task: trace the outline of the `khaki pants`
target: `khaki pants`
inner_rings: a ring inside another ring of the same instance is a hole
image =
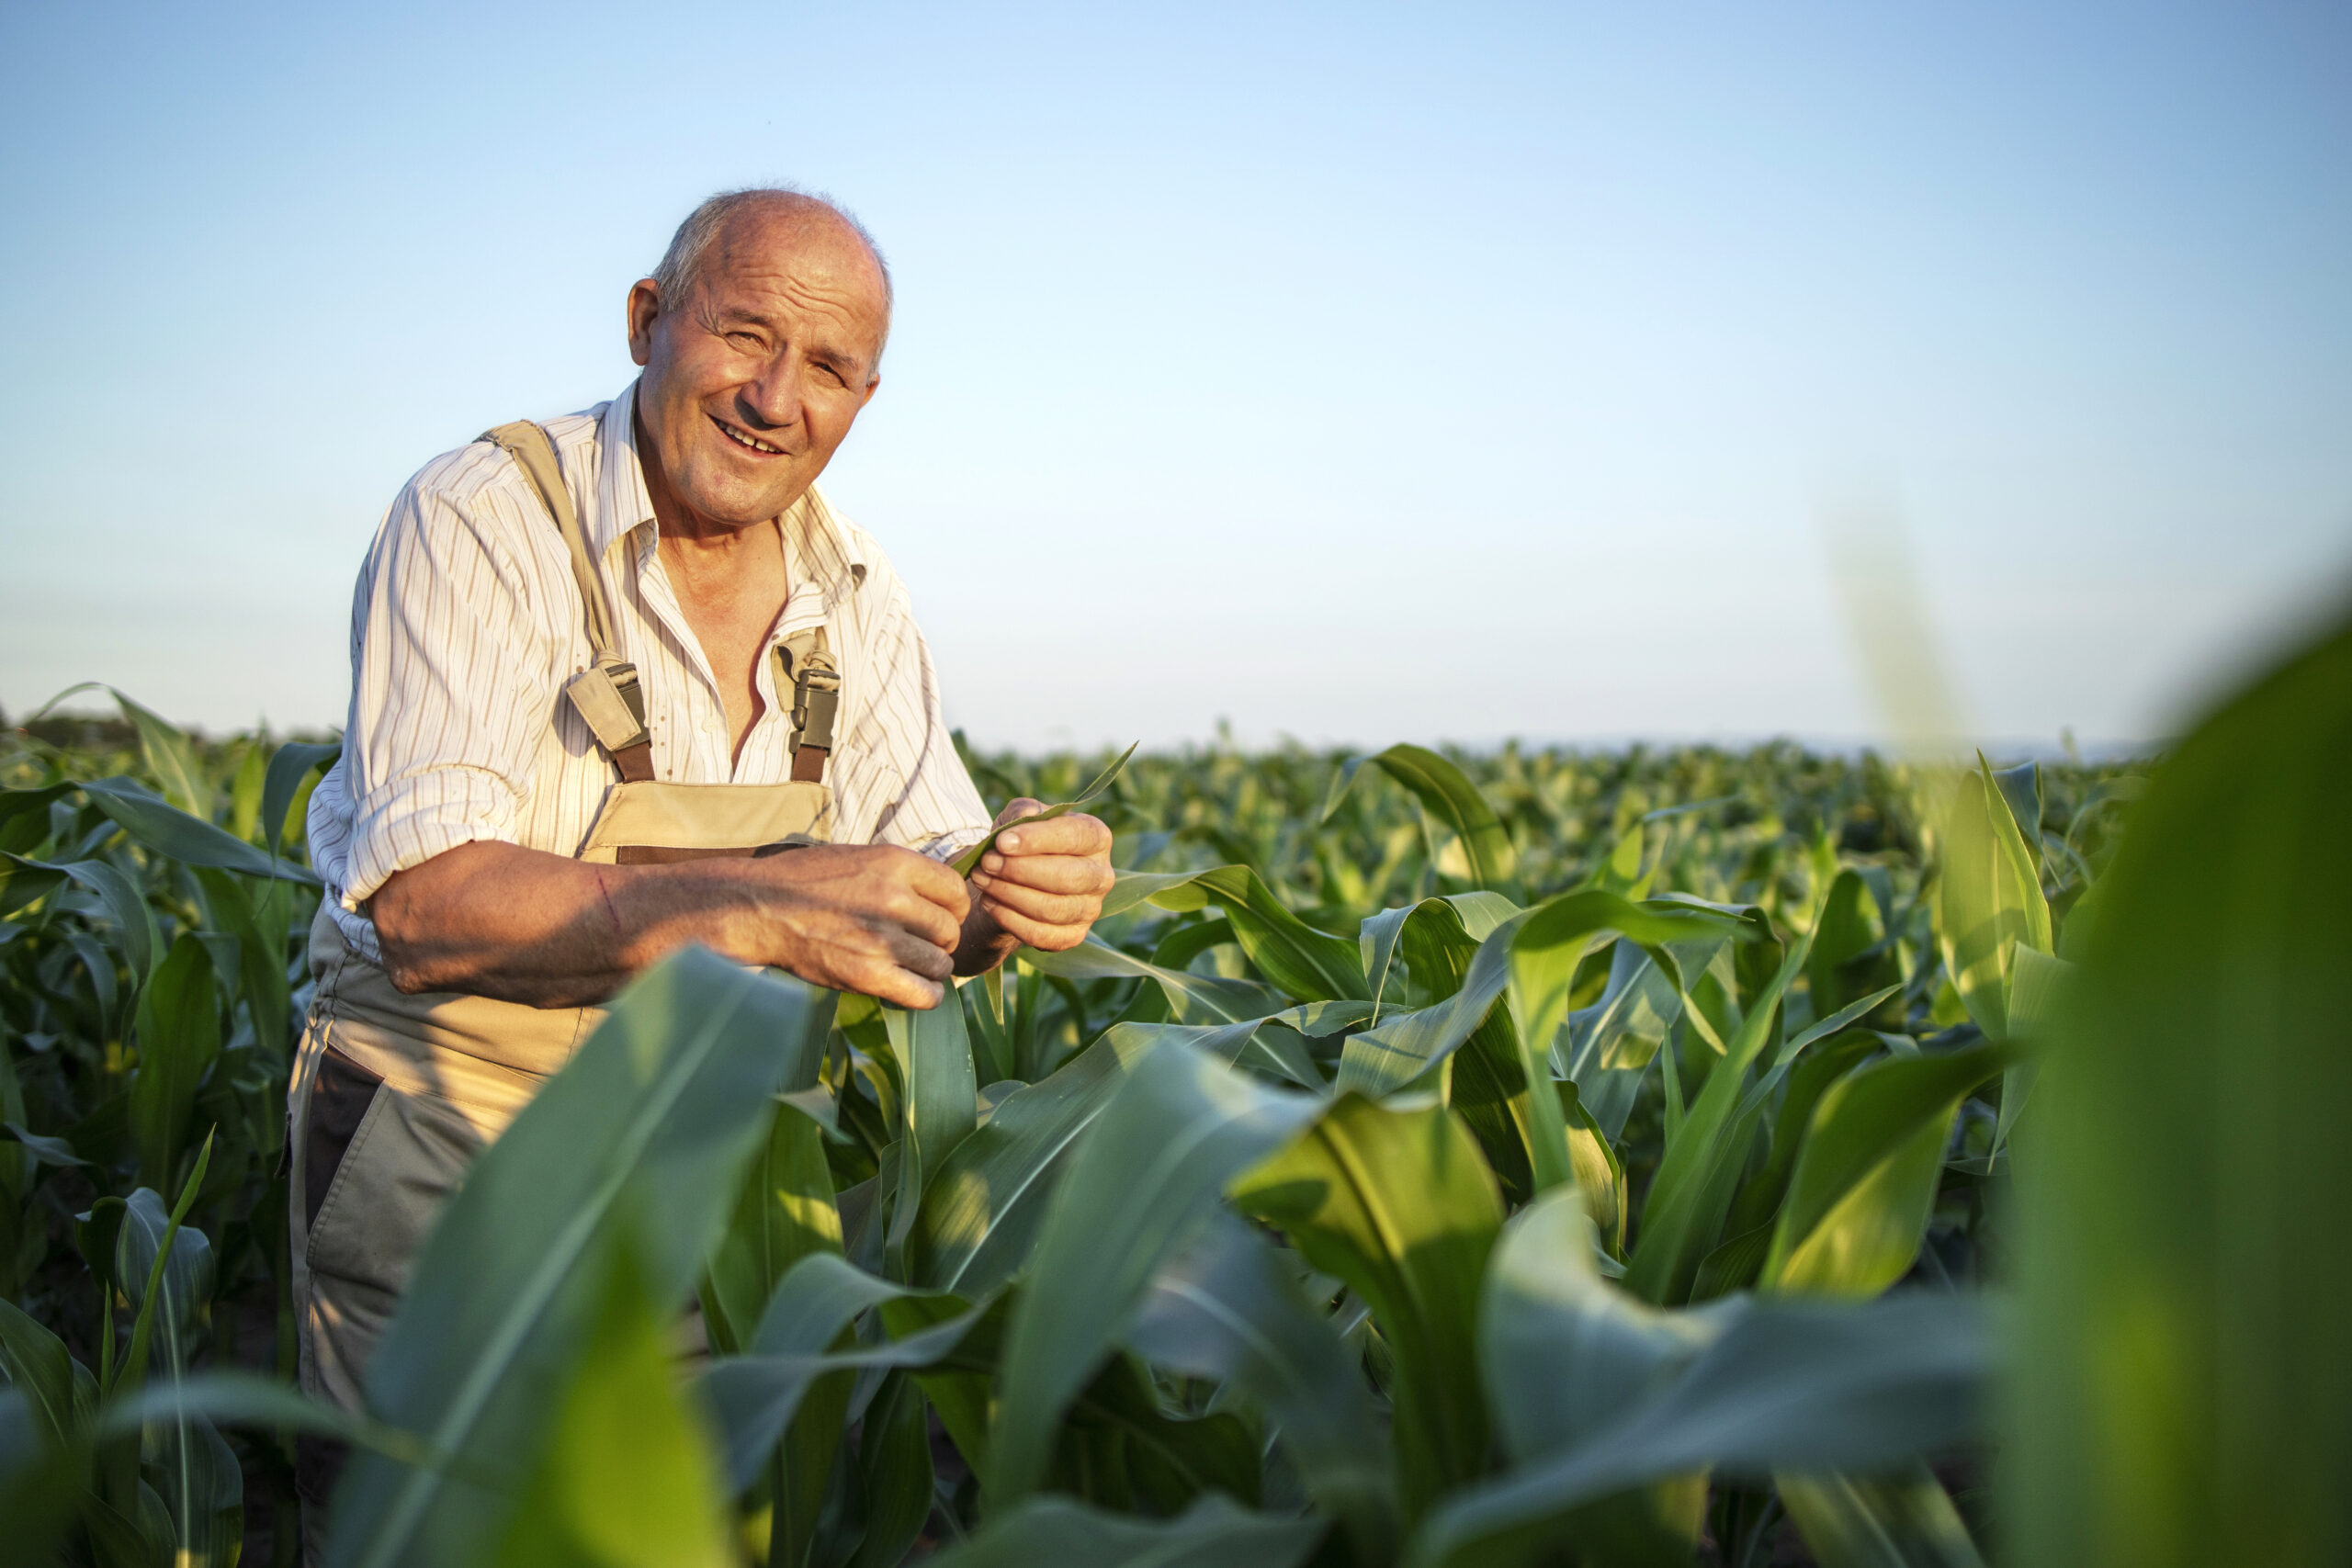
[[[296,1062],[289,1096],[291,1288],[298,1329],[300,1385],[306,1393],[347,1410],[362,1409],[365,1371],[434,1220],[469,1167],[602,1020],[597,1009],[537,1010],[462,995],[399,993],[381,969],[351,953],[322,909],[311,931],[311,965],[318,986]],[[306,1561],[322,1562],[325,1504],[345,1457],[339,1444],[306,1437],[297,1447]]]

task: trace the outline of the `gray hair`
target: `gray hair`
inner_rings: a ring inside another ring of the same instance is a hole
[[[649,276],[658,288],[664,310],[684,297],[698,280],[708,248],[731,217],[749,209],[771,205],[797,213],[820,213],[844,225],[856,236],[873,258],[883,280],[885,310],[884,339],[887,344],[890,314],[895,301],[893,282],[888,262],[870,231],[856,218],[831,197],[787,184],[775,183],[719,192],[702,201],[681,223],[659,264]]]

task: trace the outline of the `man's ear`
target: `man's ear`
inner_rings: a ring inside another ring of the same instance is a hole
[[[868,404],[878,389],[881,378],[878,372],[871,378],[863,389],[859,404],[860,412]]]
[[[660,288],[651,278],[643,278],[633,285],[627,299],[627,320],[628,342],[633,362],[641,368],[650,362],[653,324],[660,312]]]

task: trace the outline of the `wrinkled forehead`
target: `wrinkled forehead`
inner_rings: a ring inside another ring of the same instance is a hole
[[[696,280],[713,305],[766,299],[873,335],[876,350],[889,321],[888,288],[881,266],[861,236],[828,210],[756,209],[734,215],[714,237]]]

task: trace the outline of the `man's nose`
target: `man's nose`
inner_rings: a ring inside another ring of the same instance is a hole
[[[798,423],[801,412],[799,366],[795,355],[783,355],[771,361],[760,376],[746,385],[742,391],[748,412],[755,415],[765,427],[777,430]]]

